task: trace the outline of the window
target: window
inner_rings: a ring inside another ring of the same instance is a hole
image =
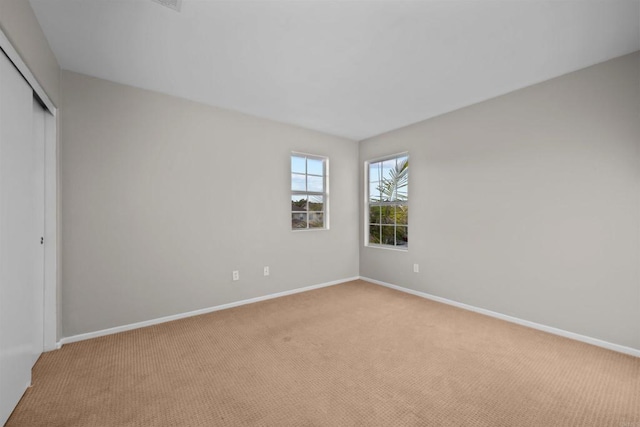
[[[367,244],[371,246],[388,246],[400,249],[408,249],[408,194],[409,158],[407,153],[374,161],[366,162],[365,169],[368,174],[368,185],[367,192],[368,196],[367,211]]]
[[[327,179],[328,159],[323,157],[295,153],[291,154],[291,226],[292,230],[328,229],[328,211],[327,206],[328,202]]]

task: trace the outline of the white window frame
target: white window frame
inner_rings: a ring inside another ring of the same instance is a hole
[[[319,155],[292,151],[289,157],[290,178],[294,173],[291,167],[291,161],[292,157],[303,157],[306,159],[310,159],[322,161],[323,167],[323,192],[309,191],[294,191],[291,184],[290,187],[290,192],[292,197],[296,195],[315,196],[323,196],[323,211],[310,211],[308,203],[306,212],[307,218],[307,228],[295,228],[291,225],[291,231],[297,232],[302,231],[316,231],[329,230],[329,157]],[[309,212],[319,213],[323,213],[323,227],[309,227]],[[305,163],[305,177],[310,176],[320,176],[313,174],[309,174],[306,168],[306,161]],[[290,221],[292,220],[293,210],[290,209]]]
[[[408,159],[410,158],[408,151],[394,154],[368,160],[364,162],[364,246],[368,247],[407,252],[409,248],[409,243],[403,246],[394,245],[379,243],[370,243],[370,208],[372,204],[370,200],[370,165],[383,162],[389,160],[405,157]],[[409,181],[407,181],[407,200],[403,202],[399,201],[387,202],[379,202],[378,206],[393,205],[405,205],[410,211]],[[402,226],[406,226],[408,236],[409,221],[407,218],[407,224]],[[398,226],[397,222],[394,227]]]

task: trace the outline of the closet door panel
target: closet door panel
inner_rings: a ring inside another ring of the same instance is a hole
[[[35,165],[34,174],[34,215],[33,238],[36,243],[35,247],[33,272],[34,324],[34,331],[32,353],[32,366],[44,351],[44,261],[45,211],[45,120],[46,113],[44,109],[36,99],[32,97],[32,117],[33,133],[32,140]],[[40,238],[42,243],[38,245]]]
[[[34,265],[40,238],[35,235],[35,191],[36,163],[33,136],[33,96],[31,88],[0,50],[0,426],[4,423],[30,383],[34,347],[36,309],[34,301]]]

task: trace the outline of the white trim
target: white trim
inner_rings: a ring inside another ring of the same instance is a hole
[[[328,158],[328,156],[323,154],[316,154],[299,151],[291,150],[291,155],[310,157],[319,160],[323,160]]]
[[[401,246],[398,247],[389,245],[377,244],[373,244],[369,243],[364,246],[366,248],[372,248],[381,249],[400,252],[407,252],[409,251],[408,246],[403,247]]]
[[[178,314],[111,328],[62,338],[59,343],[60,346],[66,344],[118,333],[149,326],[190,317],[245,305],[290,295],[339,284],[359,279],[359,277],[346,278],[281,292],[220,305]]]
[[[57,109],[35,77],[20,56],[2,30],[0,28],[0,50],[2,50],[32,88],[36,95],[42,102],[50,113],[55,116]]]
[[[589,344],[640,358],[640,349],[632,348],[583,335],[552,327],[545,325],[511,316],[485,309],[466,304],[418,291],[377,280],[361,276],[359,279],[375,284],[431,300],[460,308],[506,321],[560,336]]]
[[[45,118],[45,203],[44,207],[45,211],[44,258],[44,328],[44,351],[50,351],[58,348],[57,343],[57,328],[58,324],[57,317],[58,242],[57,233],[58,228],[57,201],[57,145],[56,140],[57,132],[56,119],[53,115],[46,113]]]
[[[408,157],[409,155],[409,151],[404,151],[398,153],[379,157],[371,159],[364,161],[368,164],[372,163],[376,163],[404,156],[406,155]]]

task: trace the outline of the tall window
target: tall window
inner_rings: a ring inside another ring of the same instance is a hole
[[[327,178],[328,159],[323,157],[295,153],[291,154],[291,226],[293,230],[318,229],[328,229],[328,212],[327,205],[328,201]]]
[[[407,153],[367,163],[368,181],[368,221],[367,232],[368,236],[367,243],[372,246],[378,245],[404,249],[408,248],[408,196],[409,158]]]

